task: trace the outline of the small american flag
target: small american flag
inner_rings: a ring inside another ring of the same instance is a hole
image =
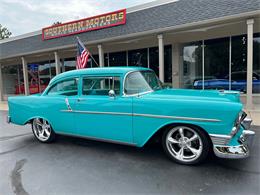
[[[77,38],[77,62],[76,67],[77,69],[81,69],[86,68],[86,66],[88,61],[89,55],[90,57],[90,52],[85,48],[83,44],[80,40],[81,39]]]

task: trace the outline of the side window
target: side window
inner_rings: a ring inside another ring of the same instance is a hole
[[[65,80],[57,83],[53,86],[50,89],[47,94],[47,95],[51,96],[55,95],[72,96],[77,95],[78,89],[78,80],[76,79],[71,79],[69,80]]]
[[[85,95],[99,95],[108,96],[109,89],[110,90],[114,90],[116,95],[119,95],[120,93],[120,77],[85,77],[87,78],[83,78],[83,90],[82,94]]]

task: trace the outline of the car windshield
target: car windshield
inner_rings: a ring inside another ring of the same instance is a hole
[[[156,75],[153,71],[137,71],[128,74],[126,79],[125,81],[125,85],[124,90],[125,94],[130,95],[141,93],[158,90],[162,89],[162,86],[160,81]]]

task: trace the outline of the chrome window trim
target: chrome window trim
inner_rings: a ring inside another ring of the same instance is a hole
[[[49,83],[49,84],[46,88],[41,95],[42,96],[48,96],[49,91],[53,88],[51,87],[55,87],[53,86],[55,85],[62,82],[75,79],[77,82],[77,95],[79,95],[79,76],[73,76],[71,77],[60,79],[52,83]]]
[[[111,112],[93,111],[89,111],[71,110],[61,110],[61,112],[70,112],[84,114],[100,114],[113,115],[117,115],[134,116],[144,117],[155,118],[160,118],[167,119],[180,120],[197,121],[202,122],[200,121],[207,122],[221,122],[221,120],[217,119],[200,118],[186,117],[175,116],[159,115],[147,114],[137,113],[133,113],[115,112]]]
[[[126,79],[128,75],[134,72],[140,72],[143,70],[133,70],[135,71],[130,71],[126,73],[123,79],[122,90],[122,97],[131,97],[138,96],[150,93],[154,91],[155,90],[150,90],[145,92],[132,94],[126,94],[125,91],[125,85]],[[149,71],[154,72],[151,70],[146,70],[144,71]]]
[[[120,85],[119,89],[119,93],[118,96],[122,95],[121,94],[121,84],[122,86],[121,81],[122,76],[121,74],[111,75],[113,76],[105,74],[103,75],[83,75],[82,78],[81,94],[83,96],[91,96],[89,95],[84,95],[83,92],[83,86],[84,88],[83,84],[83,80],[86,79],[91,78],[89,79],[94,78],[112,78],[112,79],[116,77],[120,78],[119,79]],[[107,96],[105,95],[90,95],[93,96]],[[114,89],[114,86],[113,87]]]

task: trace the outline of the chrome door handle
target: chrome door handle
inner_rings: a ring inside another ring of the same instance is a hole
[[[83,98],[79,98],[78,97],[77,102],[85,101],[85,99]]]

